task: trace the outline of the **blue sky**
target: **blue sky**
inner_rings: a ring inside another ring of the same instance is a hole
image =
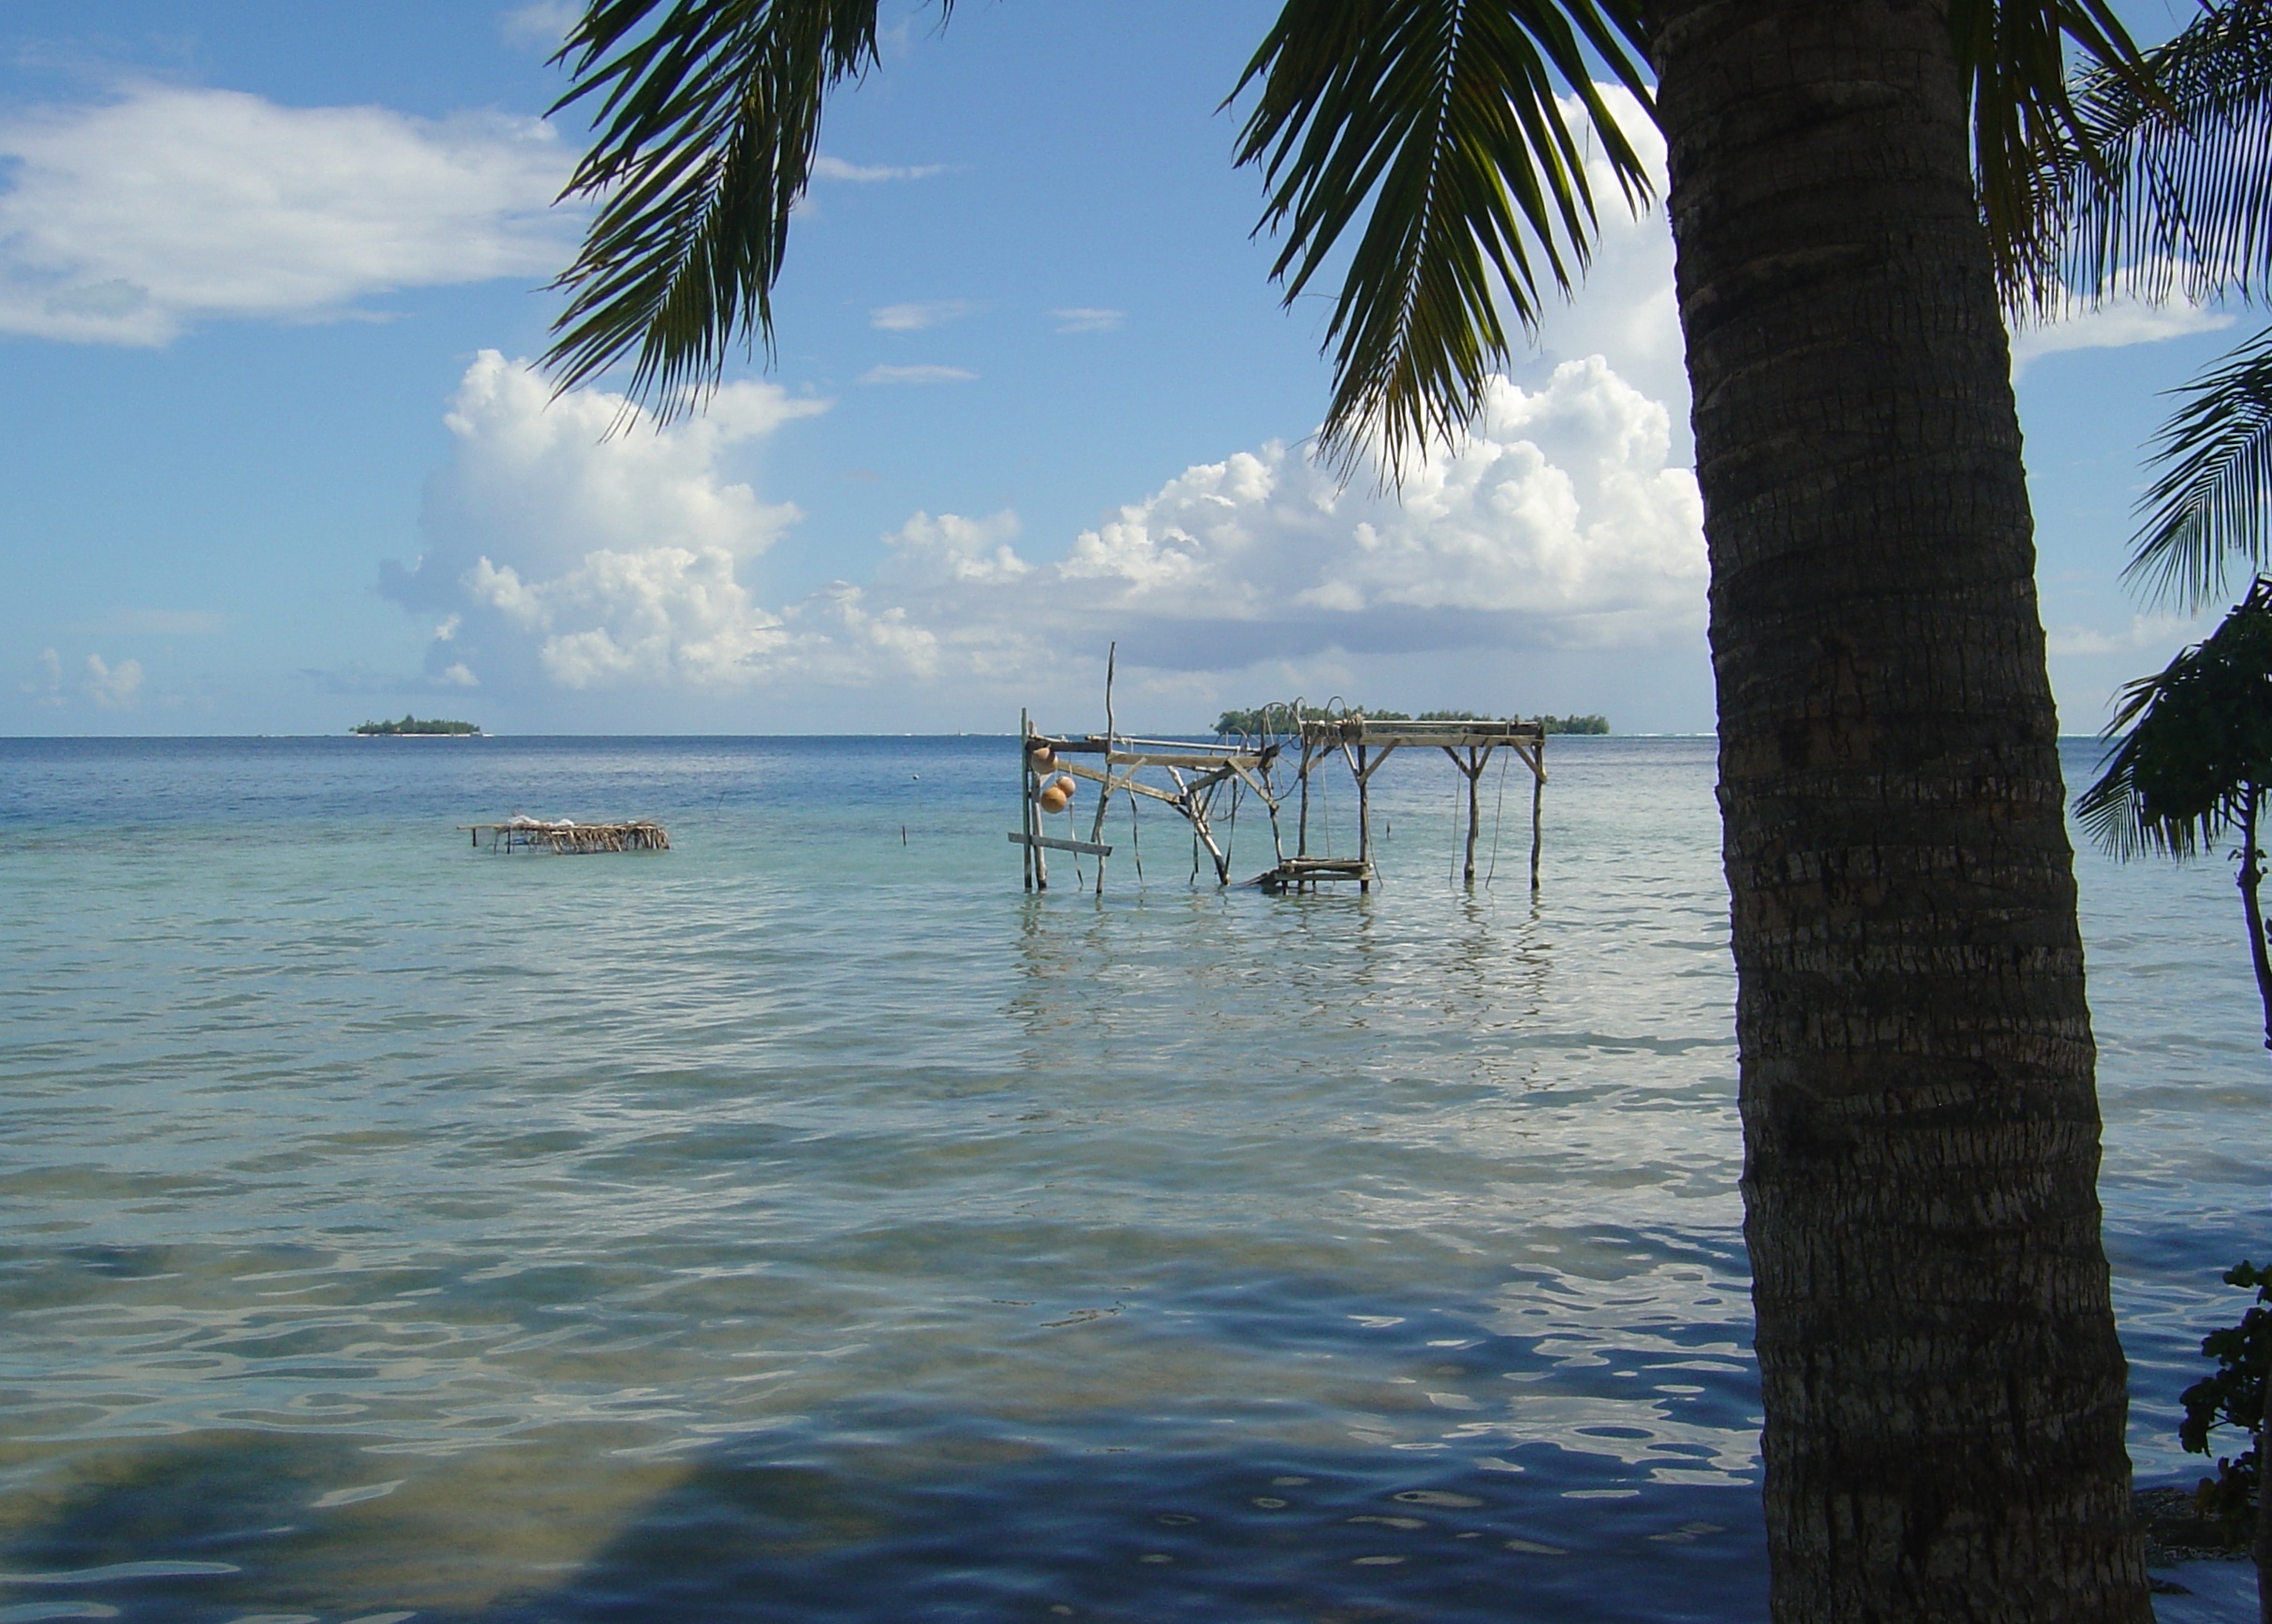
[[[1499,389],[1478,440],[1437,463],[1397,503],[1312,468],[1303,450],[1325,403],[1321,301],[1281,310],[1254,227],[1260,183],[1230,166],[1236,120],[1215,111],[1275,8],[1250,0],[966,0],[942,34],[928,8],[902,13],[880,72],[834,105],[777,303],[778,362],[742,364],[703,422],[612,436],[605,389],[551,405],[534,375],[577,220],[546,205],[577,151],[581,124],[543,125],[563,6],[375,0],[16,0],[0,18],[0,733],[331,732],[382,713],[467,716],[498,731],[1001,731],[1030,702],[1051,726],[1095,726],[1105,644],[1120,641],[1124,726],[1202,726],[1224,704],[1336,693],[1415,708],[1607,712],[1621,731],[1702,731],[1712,726],[1702,565],[1665,229],[1656,216],[1610,231],[1592,282]],[[2094,730],[2110,693],[2201,629],[2132,601],[2116,582],[2159,397],[2246,331],[2222,313],[2117,310],[2025,339],[2018,379],[2063,725]],[[2140,0],[2140,33],[2167,32],[2173,0]]]

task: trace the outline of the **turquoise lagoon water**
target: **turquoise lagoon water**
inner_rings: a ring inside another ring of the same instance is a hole
[[[1442,761],[1400,758],[1381,773],[1384,880],[1373,896],[1275,897],[1192,885],[1190,843],[1163,819],[1116,819],[1107,892],[1020,890],[1008,740],[0,741],[0,1621],[800,1619],[1712,1619],[1759,1617],[1764,1604],[1726,934],[1707,742],[1555,740],[1542,891],[1526,885],[1527,789],[1508,783],[1495,885],[1452,884],[1456,777]],[[2081,862],[2107,1128],[2106,1200],[2144,1480],[2188,1477],[2171,1432],[2200,1335],[2233,1307],[2215,1272],[2263,1240],[2266,1070],[2229,875]],[[514,814],[661,819],[671,853],[590,858],[475,854],[454,825]],[[1239,875],[1262,868],[1268,843],[1251,806],[1234,836]],[[1344,794],[1320,810],[1345,849],[1354,812]]]

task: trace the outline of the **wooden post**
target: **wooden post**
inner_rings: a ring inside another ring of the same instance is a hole
[[[1302,737],[1302,753],[1298,777],[1300,791],[1297,850],[1297,857],[1307,857],[1306,834],[1309,808],[1309,775],[1311,758],[1308,738],[1305,733]]]
[[[1476,877],[1476,850],[1480,822],[1479,786],[1483,759],[1480,756],[1476,746],[1470,746],[1468,749],[1468,760],[1464,769],[1467,778],[1468,799],[1468,822],[1465,848],[1464,882],[1471,888]]]
[[[1545,780],[1543,762],[1543,732],[1536,745],[1531,817],[1531,831],[1530,878],[1532,891],[1536,892],[1541,887],[1542,814],[1543,787]]]
[[[1366,746],[1361,743],[1356,746],[1354,762],[1357,783],[1359,819],[1359,882],[1361,894],[1369,892],[1372,877],[1372,866],[1369,827],[1369,775],[1365,769]]]
[[[1030,718],[1028,710],[1021,708],[1019,768],[1021,831],[1027,838],[1022,843],[1024,889],[1031,893],[1035,888],[1034,864],[1036,849],[1030,839],[1036,833],[1033,817],[1033,787]]]
[[[1110,797],[1115,726],[1114,714],[1113,692],[1116,657],[1116,639],[1108,646],[1108,666],[1105,688],[1105,706],[1107,726],[1103,780],[1099,787],[1090,838],[1090,844],[1100,844],[1103,826]],[[1105,856],[1099,852],[1097,856],[1096,895],[1101,897],[1105,876]]]

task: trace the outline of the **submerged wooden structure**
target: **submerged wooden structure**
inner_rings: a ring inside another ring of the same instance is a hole
[[[588,854],[639,850],[669,850],[670,839],[662,826],[648,820],[579,823],[566,819],[551,821],[518,816],[504,822],[458,826],[470,834],[473,849],[479,849],[485,834],[489,836],[489,849],[497,852],[543,849],[558,854]]]
[[[1269,708],[1262,732],[1213,744],[1120,735],[1113,726],[1109,668],[1103,734],[1053,735],[1035,730],[1028,711],[1020,715],[1022,827],[1008,837],[1022,848],[1026,889],[1047,890],[1049,851],[1095,858],[1099,893],[1114,847],[1102,839],[1114,794],[1128,796],[1132,818],[1138,803],[1155,803],[1188,824],[1196,851],[1203,849],[1221,886],[1232,883],[1231,834],[1242,799],[1250,794],[1268,813],[1274,864],[1248,882],[1272,892],[1308,892],[1328,881],[1352,881],[1368,892],[1376,878],[1370,790],[1374,775],[1398,750],[1442,751],[1467,782],[1463,879],[1474,883],[1482,822],[1481,780],[1495,753],[1508,750],[1531,775],[1529,884],[1539,886],[1546,734],[1542,723],[1480,719],[1441,721],[1379,720],[1330,708],[1312,712],[1300,702]],[[1344,767],[1353,779],[1358,808],[1355,855],[1312,849],[1312,787],[1318,775]],[[1044,814],[1067,804],[1049,788],[1068,777],[1098,786],[1087,839],[1048,835]],[[1287,813],[1291,805],[1292,849],[1288,849]]]

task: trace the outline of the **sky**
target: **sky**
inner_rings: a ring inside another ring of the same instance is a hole
[[[1220,709],[1292,697],[1503,714],[1603,713],[1619,732],[1706,732],[1713,725],[1703,543],[1664,219],[1612,217],[1587,283],[1495,387],[1475,433],[1391,495],[1315,465],[1307,452],[1329,391],[1323,298],[1280,303],[1257,175],[1232,167],[1239,113],[1220,106],[1276,9],[1257,0],[963,0],[943,30],[933,7],[888,4],[883,66],[832,104],[775,302],[777,352],[738,356],[702,417],[662,426],[627,414],[608,381],[558,398],[537,367],[583,216],[553,202],[587,131],[575,111],[547,121],[568,5],[507,0],[13,0],[0,14],[0,733],[336,733],[370,716],[440,714],[509,733],[940,732],[1099,727],[1105,652],[1117,642],[1120,725],[1153,732],[1205,728]],[[2147,443],[2182,382],[2250,331],[2250,313],[2177,306],[2109,308],[2019,336],[2015,365],[2061,727],[2096,731],[2116,689],[2206,631],[2120,584]],[[2134,0],[2125,12],[2143,38],[2171,31],[2183,0]]]

